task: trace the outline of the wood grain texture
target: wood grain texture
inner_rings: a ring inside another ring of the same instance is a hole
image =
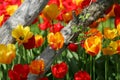
[[[17,26],[19,24],[26,25],[30,25],[33,21],[39,14],[45,6],[49,0],[25,0],[24,2],[12,16],[4,23],[0,29],[0,43],[3,44],[13,43],[14,41],[14,40],[11,35],[11,30]]]
[[[39,75],[31,74],[28,75],[28,80],[36,80],[44,75],[44,74],[50,67],[54,59],[56,59],[56,57],[58,57],[66,48],[69,42],[69,40],[73,40],[73,41],[77,38],[76,33],[74,36],[74,32],[73,34],[72,29],[73,25],[77,25],[79,29],[79,26],[85,27],[89,26],[89,25],[100,17],[104,15],[105,12],[108,8],[109,7],[113,4],[113,0],[108,0],[110,1],[106,0],[98,0],[97,2],[92,4],[83,10],[81,14],[77,16],[77,21],[75,20],[71,20],[66,27],[62,29],[61,33],[62,33],[65,39],[65,43],[62,49],[58,50],[59,51],[55,51],[48,46],[36,59],[43,59],[45,62],[45,71],[43,74]],[[87,15],[89,14],[88,18],[87,18],[84,20],[80,18],[80,16],[84,16],[85,17]],[[71,39],[72,34],[73,36]]]

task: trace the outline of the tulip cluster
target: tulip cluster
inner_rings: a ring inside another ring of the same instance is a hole
[[[23,1],[24,0],[1,0],[0,3],[0,27],[12,14],[13,16],[13,14],[18,8]]]
[[[10,79],[11,80],[27,80],[27,77],[29,73],[36,74],[42,74],[44,71],[44,67],[45,69],[44,65],[44,61],[42,60],[35,60],[31,62],[30,65],[26,64],[22,65],[23,64],[18,64],[14,65],[13,69],[11,69],[8,71],[8,75]],[[37,80],[48,80],[48,78],[46,77],[44,77],[39,79]]]
[[[70,41],[67,47],[68,50],[64,51],[62,57],[59,58],[60,60],[54,62],[52,66],[51,65],[51,70],[50,74],[45,77],[38,79],[39,80],[48,80],[49,75],[56,79],[63,79],[69,75],[71,70],[72,66],[77,66],[75,70],[76,71],[71,72],[73,80],[90,80],[94,79],[91,77],[96,77],[96,73],[94,73],[95,62],[96,56],[98,58],[101,56],[107,56],[107,55],[111,56],[115,54],[120,54],[120,6],[119,4],[115,4],[109,8],[105,13],[105,16],[102,18],[100,18],[88,26],[90,28],[86,28],[85,31],[81,32],[77,39],[74,42]],[[76,16],[81,13],[81,11],[92,3],[96,2],[96,0],[50,0],[43,10],[35,20],[31,26],[24,26],[20,24],[17,25],[11,32],[12,37],[15,39],[18,44],[17,48],[19,48],[21,44],[22,45],[24,46],[21,47],[28,50],[22,51],[25,52],[35,53],[37,56],[37,52],[41,53],[46,45],[50,46],[50,48],[57,52],[60,48],[61,50],[64,45],[64,37],[60,31],[64,28],[71,19],[72,21],[72,11],[75,11]],[[13,66],[12,67],[8,72],[8,77],[9,75],[10,80],[27,80],[28,73],[38,75],[44,74],[44,73],[46,69],[46,64],[44,60],[43,59],[37,60],[37,59],[32,61],[27,64],[17,64]],[[0,0],[0,26],[14,13],[23,1],[24,0]],[[14,59],[15,59],[16,53],[17,51],[17,57],[19,54],[19,52],[14,44],[7,44],[9,45],[0,44],[0,63],[3,64],[11,64]],[[102,23],[111,18],[113,19],[114,16],[114,26],[116,27],[106,26],[102,26],[102,30],[97,27]],[[31,30],[33,27],[40,31],[39,33],[35,33]],[[87,70],[86,67],[88,68],[89,66],[83,67],[89,63],[90,65],[90,69],[93,67],[93,70]],[[38,48],[45,44],[41,49]],[[77,65],[71,65],[71,63],[75,64]],[[43,34],[41,33],[45,33],[45,35]],[[85,50],[84,52],[81,50]],[[40,49],[37,51],[35,50]],[[25,59],[25,56],[24,58],[21,59]],[[25,62],[20,61],[23,63]],[[34,58],[35,59],[36,55]]]
[[[31,31],[30,32],[30,27],[26,26],[25,29],[22,25],[18,25],[15,29],[12,30],[12,37],[15,38],[19,45],[22,44],[23,44],[26,49],[30,49],[40,47],[44,41],[44,38],[40,35],[35,35],[35,37]]]
[[[101,33],[102,34],[98,34],[98,32],[94,32],[94,31],[90,34],[89,32],[89,35],[93,35],[93,34],[95,35],[91,37],[91,36],[87,38],[86,39],[84,45],[84,47],[87,53],[93,56],[97,55],[101,50],[103,53],[103,55],[112,55],[118,53],[119,53],[119,40],[120,32],[119,28],[120,18],[119,20],[120,11],[119,13],[120,5],[118,4],[114,4],[114,5],[110,7],[110,10],[109,8],[107,12],[106,10],[106,16],[103,18],[98,20],[91,25],[90,24],[90,28],[98,28],[95,26],[99,26],[95,24],[97,23],[101,23],[99,22],[104,21],[108,19],[109,18],[114,16],[115,18],[115,26],[114,28],[110,28],[110,25],[109,27],[105,26],[103,29],[103,34]],[[110,43],[103,45],[108,39],[110,42]],[[100,36],[98,37],[100,38],[96,37],[94,36]]]

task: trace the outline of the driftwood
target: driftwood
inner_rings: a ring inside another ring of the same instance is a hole
[[[78,35],[80,33],[78,32],[74,33],[72,32],[72,28],[74,25],[78,26],[79,29],[80,26],[85,27],[89,26],[91,23],[95,21],[99,18],[103,16],[104,16],[105,11],[114,3],[113,0],[108,0],[110,1],[106,0],[99,0],[95,3],[93,3],[89,6],[83,10],[81,14],[77,16],[78,17],[70,21],[66,27],[61,30],[62,35],[63,34],[65,41],[63,48],[57,51],[55,51],[48,46],[36,59],[43,59],[45,62],[45,72],[41,75],[29,74],[28,76],[28,80],[36,80],[41,77],[43,77],[44,73],[49,69],[54,59],[60,55],[66,48],[70,40],[74,41]],[[84,19],[84,20],[79,17],[82,16],[84,17]],[[85,18],[87,16],[89,17]],[[88,15],[89,13],[89,16]]]
[[[72,29],[71,29],[73,25],[77,25],[79,29],[79,26],[85,27],[89,26],[89,25],[100,17],[102,17],[105,11],[108,7],[112,5],[114,0],[99,0],[95,3],[92,3],[91,5],[84,9],[80,15],[78,15],[76,19],[71,20],[66,27],[62,29],[61,33],[62,33],[65,39],[65,42],[63,48],[57,51],[56,51],[52,49],[48,46],[36,59],[43,59],[45,62],[45,72],[41,75],[36,75],[29,73],[28,78],[27,80],[36,80],[44,75],[44,74],[50,67],[54,59],[60,55],[66,48],[70,40],[74,40],[77,36],[76,34],[78,33],[72,33]],[[3,44],[13,43],[14,41],[14,40],[11,35],[11,30],[16,27],[16,25],[20,24],[25,25],[30,25],[32,22],[39,14],[45,6],[49,0],[25,0],[24,2],[15,13],[16,14],[12,14],[14,15],[12,16],[4,23],[0,29],[0,43]],[[86,17],[87,14],[89,14],[88,18],[87,18],[84,20],[79,17],[81,16]]]
[[[33,21],[39,14],[45,6],[49,0],[25,0],[24,2],[13,15],[14,16],[12,16],[4,23],[0,29],[0,44],[2,44],[13,43],[14,41],[11,35],[11,30],[17,26],[19,24],[26,25],[30,25]]]

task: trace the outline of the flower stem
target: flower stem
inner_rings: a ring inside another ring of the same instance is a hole
[[[105,62],[105,80],[107,80],[108,74],[107,75],[108,69],[108,56],[104,56],[106,57]]]
[[[92,80],[92,67],[93,69],[92,64],[92,56],[90,56],[90,70],[91,80]]]
[[[120,56],[119,55],[115,55],[117,56],[116,61],[116,80],[120,80],[120,76],[119,78],[120,74],[119,76],[120,73],[119,68],[120,70],[119,66],[120,67],[119,63],[120,59],[119,58]]]
[[[95,57],[93,57],[93,80],[97,80],[95,78]]]
[[[118,61],[116,62],[116,66],[117,72],[116,70],[117,78],[116,76],[117,79],[115,80],[119,80],[119,70],[118,72],[119,66]]]

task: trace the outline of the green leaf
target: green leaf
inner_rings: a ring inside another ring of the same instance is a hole
[[[1,70],[0,72],[0,80],[2,80],[3,76],[3,72]]]
[[[5,71],[7,68],[6,64],[1,64],[1,65],[4,69]]]

